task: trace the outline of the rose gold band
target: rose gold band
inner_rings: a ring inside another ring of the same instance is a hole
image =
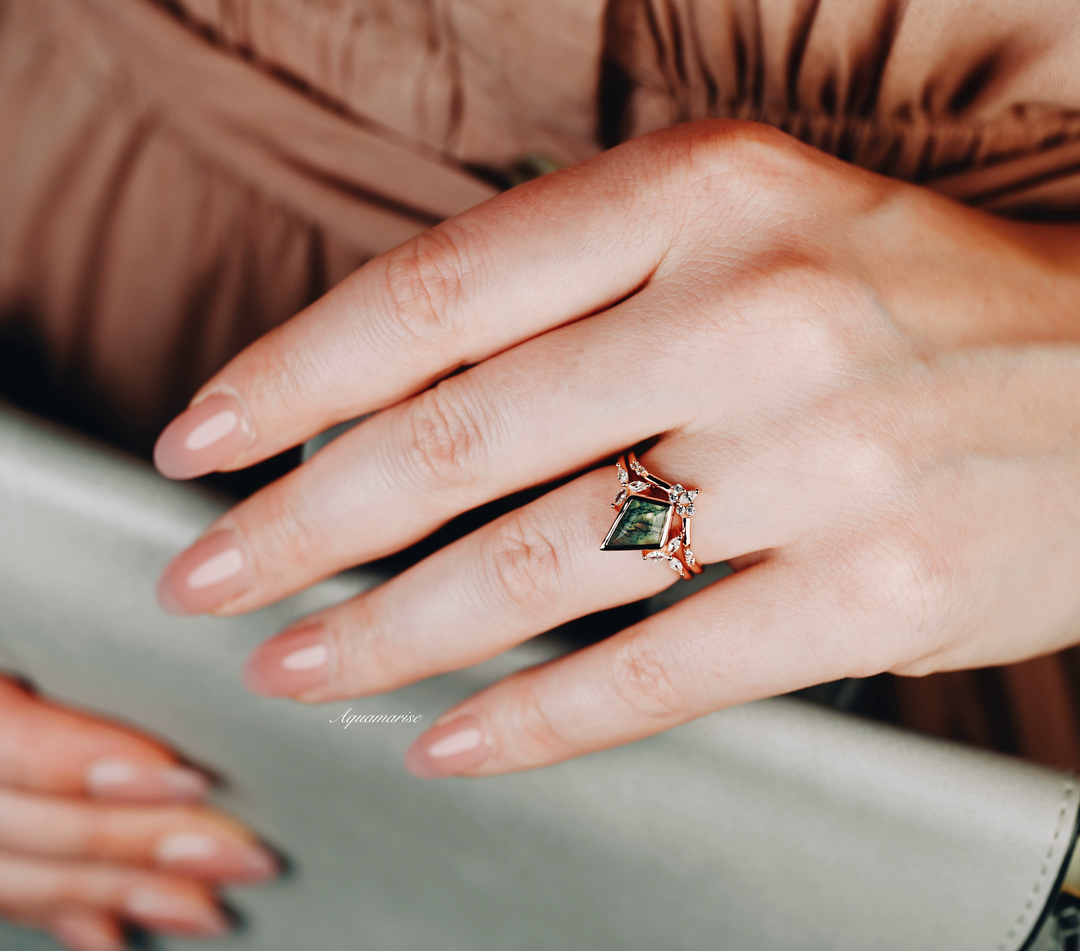
[[[686,581],[703,572],[691,547],[691,521],[694,514],[694,501],[700,491],[668,482],[648,472],[633,452],[627,452],[616,464],[620,490],[611,507],[617,510],[618,514],[601,546],[601,550],[641,550],[643,559],[663,560]]]

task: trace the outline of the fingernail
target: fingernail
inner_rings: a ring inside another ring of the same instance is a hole
[[[170,562],[159,580],[157,594],[159,604],[167,612],[179,615],[188,615],[206,612],[245,592],[254,581],[254,569],[235,531],[228,529],[215,532],[201,539]]]
[[[490,752],[490,746],[478,716],[467,715],[432,729],[420,736],[410,747],[405,756],[405,766],[410,773],[421,778],[437,778],[451,776],[475,768],[486,760]]]
[[[104,758],[96,761],[89,766],[86,773],[86,787],[90,794],[96,798],[115,801],[148,802],[201,799],[209,792],[210,784],[207,778],[195,770],[166,765],[151,765],[119,758]]]
[[[148,929],[176,933],[202,935],[223,935],[231,929],[226,916],[217,908],[188,895],[145,887],[137,887],[128,893],[124,906],[127,913]]]
[[[71,951],[124,951],[126,944],[117,932],[116,927],[111,921],[87,914],[74,913],[63,916],[52,923],[51,930],[55,937]]]
[[[159,472],[170,479],[189,479],[215,471],[232,461],[252,443],[253,431],[243,406],[234,395],[219,393],[206,398],[188,409],[173,420],[161,434],[154,448],[154,461]]]
[[[259,646],[247,661],[243,673],[243,681],[246,687],[254,693],[266,696],[293,696],[305,690],[325,684],[331,679],[335,664],[333,644],[323,624],[315,623],[285,632]]]
[[[167,870],[219,880],[242,881],[261,881],[275,876],[278,871],[278,864],[269,853],[254,844],[242,843],[219,838],[200,832],[184,831],[172,833],[162,838],[156,845],[154,856],[159,866]]]

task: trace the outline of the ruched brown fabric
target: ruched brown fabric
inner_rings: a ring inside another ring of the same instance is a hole
[[[725,116],[765,121],[849,162],[915,182],[1000,214],[1080,218],[1080,7],[1063,0],[498,0],[0,0],[0,368],[15,339],[36,345],[50,407],[122,442],[143,448],[204,380],[243,346],[305,306],[364,260],[495,193],[488,181],[528,153],[565,165],[631,136],[690,119]],[[896,682],[899,714],[921,729],[1080,768],[1079,666],[1076,650],[1009,668]]]
[[[919,182],[968,203],[1009,214],[1074,216],[1080,209],[1080,10],[1069,2],[1035,4],[1023,0],[612,0],[607,13],[607,56],[623,78],[624,113],[618,132],[623,138],[691,119],[726,116],[767,122],[824,151],[883,174]]]

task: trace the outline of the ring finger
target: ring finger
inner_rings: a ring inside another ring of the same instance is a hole
[[[229,930],[229,922],[206,886],[193,881],[120,866],[91,862],[71,862],[11,855],[0,852],[0,915],[27,925],[48,925],[58,917],[75,910],[123,918],[155,931],[196,936],[222,935]]]
[[[613,467],[603,467],[576,480],[454,542],[383,585],[297,625],[261,646],[250,659],[244,679],[254,691],[318,702],[387,691],[425,677],[481,662],[535,635],[583,615],[650,596],[677,580],[676,575],[640,558],[636,551],[602,552],[599,546],[614,516],[608,505],[618,485]],[[772,538],[718,540],[718,532],[695,532],[695,548],[703,561],[718,561],[774,544]],[[721,493],[704,490],[702,501]],[[661,454],[676,457],[677,449]]]

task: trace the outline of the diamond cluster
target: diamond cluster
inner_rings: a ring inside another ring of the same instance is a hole
[[[693,503],[699,493],[699,489],[694,489],[686,490],[682,485],[674,484],[668,491],[670,501],[675,505],[677,514],[683,517],[689,517],[693,516],[695,511]]]

